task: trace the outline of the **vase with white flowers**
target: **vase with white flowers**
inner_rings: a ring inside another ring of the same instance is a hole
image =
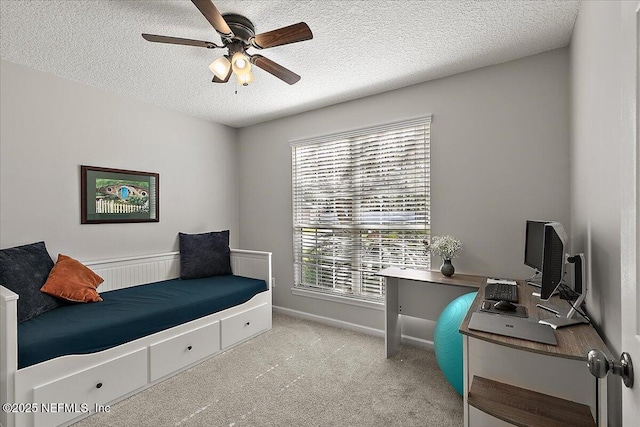
[[[453,275],[455,271],[455,269],[451,261],[457,254],[457,253],[462,247],[461,241],[456,237],[449,235],[442,236],[433,236],[430,243],[426,240],[423,242],[426,249],[439,256],[442,258],[443,262],[440,270],[443,275],[449,277]]]

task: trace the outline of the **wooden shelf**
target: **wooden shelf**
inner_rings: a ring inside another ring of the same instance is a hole
[[[556,427],[579,426],[583,427],[596,426],[590,408],[586,405],[536,392],[480,377],[474,376],[468,396],[468,404],[492,416],[515,425],[523,427],[535,426]]]

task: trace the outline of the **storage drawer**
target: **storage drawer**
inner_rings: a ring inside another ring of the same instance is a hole
[[[42,426],[55,426],[77,417],[88,412],[94,412],[97,405],[103,405],[146,385],[147,381],[147,349],[143,348],[111,360],[96,366],[33,388],[33,401],[41,405],[34,415],[35,425]]]
[[[150,346],[150,380],[154,381],[180,369],[207,356],[215,353],[220,350],[220,322],[216,322],[209,324],[157,343]]]
[[[269,328],[271,312],[269,304],[263,304],[259,306],[244,312],[239,313],[221,320],[221,336],[222,348],[224,349],[249,337]]]

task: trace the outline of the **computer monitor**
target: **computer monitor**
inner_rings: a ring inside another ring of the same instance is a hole
[[[542,276],[540,295],[541,301],[548,301],[557,289],[564,283],[565,267],[568,262],[574,266],[574,295],[566,298],[572,308],[565,314],[559,308],[549,304],[542,305],[538,303],[538,307],[546,309],[555,313],[557,317],[541,320],[540,323],[548,324],[555,328],[588,322],[585,316],[575,316],[585,299],[587,288],[586,283],[584,255],[580,254],[570,256],[566,251],[568,247],[568,237],[562,225],[557,222],[544,223],[544,234]]]
[[[532,278],[536,277],[539,273],[543,271],[543,256],[544,234],[544,226],[551,221],[541,221],[527,220],[526,223],[525,239],[524,264],[536,271]]]
[[[544,238],[542,268],[542,278],[540,294],[540,299],[546,301],[550,298],[562,282],[564,278],[565,266],[566,259],[565,255],[568,242],[568,238],[563,226],[557,222],[551,222],[544,225]]]
[[[576,300],[572,303],[572,307],[566,317],[571,318],[575,315],[576,309],[580,309],[586,297],[587,290],[586,281],[586,275],[584,254],[577,254],[567,259],[568,262],[574,264],[574,292],[577,296]]]
[[[582,310],[582,305],[585,299],[587,291],[585,268],[585,261],[583,253],[567,257],[566,261],[574,265],[574,295],[566,298],[571,308],[565,315],[562,309],[548,303],[536,305],[539,307],[555,313],[556,317],[540,320],[539,323],[547,324],[555,328],[585,323],[590,322]],[[581,315],[575,316],[576,313]]]

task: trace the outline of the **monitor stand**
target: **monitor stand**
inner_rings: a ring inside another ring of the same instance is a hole
[[[573,317],[576,311],[572,308],[568,309],[564,307],[557,306],[548,302],[544,302],[544,304],[536,304],[537,307],[553,313],[556,316],[538,321],[539,323],[548,325],[555,329],[563,327],[585,323],[589,323],[581,317]],[[581,303],[581,301],[575,301]]]
[[[575,318],[561,317],[555,317],[547,319],[541,320],[538,322],[541,324],[546,324],[550,326],[554,329],[560,328],[562,327],[580,324],[584,324],[588,323],[586,320],[580,317]]]
[[[567,317],[570,310],[564,307],[560,307],[553,304],[547,301],[542,301],[541,299],[541,303],[536,304],[536,307],[540,308],[554,314],[557,317]],[[537,293],[533,293],[533,296],[541,296]]]
[[[585,323],[590,323],[581,316],[576,316],[577,312],[574,307],[580,307],[583,303],[585,299],[587,291],[587,287],[582,285],[585,274],[584,254],[578,254],[568,259],[568,262],[574,264],[576,277],[576,290],[579,290],[579,297],[574,301],[568,300],[571,305],[569,310],[563,309],[547,302],[543,304],[537,304],[537,307],[553,312],[556,316],[555,318],[540,320],[539,323],[547,324],[555,329],[562,327]]]
[[[541,295],[540,292],[532,292],[532,296],[538,298],[540,298]],[[560,294],[558,290],[556,288],[551,295],[551,296],[555,296]],[[553,306],[553,304],[545,302],[545,305],[549,306]],[[556,308],[554,307],[553,307],[551,308]]]
[[[537,269],[534,274],[529,278],[524,281],[529,285],[539,288],[541,288],[541,277],[540,273]]]

